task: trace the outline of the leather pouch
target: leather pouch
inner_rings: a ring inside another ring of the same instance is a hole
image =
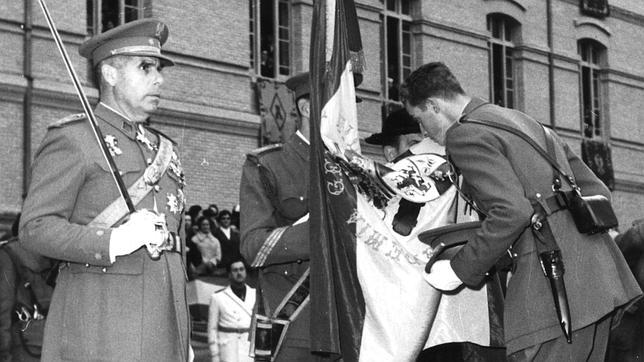
[[[568,199],[568,207],[579,232],[585,234],[593,234],[603,232],[618,225],[618,221],[610,202],[606,197],[601,195],[587,196],[582,196],[574,191]]]

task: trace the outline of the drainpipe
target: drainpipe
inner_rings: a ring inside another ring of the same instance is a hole
[[[30,175],[32,134],[31,130],[32,126],[32,111],[33,89],[32,60],[32,22],[33,8],[32,0],[25,0],[23,32],[24,32],[23,53],[23,75],[27,82],[23,102],[23,193],[23,197],[26,193],[29,185],[31,174]]]
[[[549,99],[550,121],[553,130],[556,126],[555,111],[555,94],[554,71],[554,60],[553,37],[552,14],[552,0],[546,0],[547,12],[547,28],[548,56],[548,71],[549,93]]]

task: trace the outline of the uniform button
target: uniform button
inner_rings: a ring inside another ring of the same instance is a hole
[[[155,185],[154,188],[154,189],[157,193],[158,191],[159,193],[160,187],[159,185]]]
[[[100,253],[96,253],[94,256],[96,260],[102,260],[102,255]]]
[[[119,175],[122,176],[124,175],[124,172],[123,171],[119,171]]]
[[[299,198],[300,201],[303,201],[304,199],[303,195],[302,197],[301,195]]]
[[[535,197],[536,196],[538,198],[542,197],[541,196],[541,194],[540,193],[536,193]]]
[[[152,163],[152,159],[151,158],[147,158],[147,160],[146,161],[148,165],[151,165]]]
[[[302,260],[301,259],[297,259],[296,263],[299,264],[303,263],[302,262]]]
[[[105,268],[106,267],[102,268],[102,272],[104,273],[108,270]]]
[[[88,264],[87,262],[85,265],[86,268],[89,268],[90,266],[89,262]]]
[[[99,236],[100,236],[104,235],[104,231],[102,230],[97,230],[96,234]]]
[[[288,271],[286,269],[284,272],[284,275],[288,275]]]

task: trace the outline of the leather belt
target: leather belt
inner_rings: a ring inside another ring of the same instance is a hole
[[[566,192],[556,192],[552,195],[544,199],[545,203],[549,210],[545,210],[550,214],[551,214],[564,209],[567,209],[568,200],[574,191],[568,191]]]
[[[231,333],[236,333],[241,334],[249,332],[251,330],[248,328],[236,328],[226,327],[219,325],[218,326],[218,331],[222,332]]]

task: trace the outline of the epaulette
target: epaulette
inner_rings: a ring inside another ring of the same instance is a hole
[[[280,143],[275,143],[277,144],[270,144],[260,148],[254,150],[247,154],[247,159],[253,162],[258,163],[260,158],[265,155],[282,149],[284,144]]]
[[[65,117],[54,122],[48,125],[48,128],[59,128],[64,126],[68,124],[83,120],[86,118],[86,117],[85,113],[76,113],[78,114],[73,114]]]
[[[151,131],[171,141],[173,145],[175,145],[176,147],[177,143],[174,140],[162,132],[155,128],[148,126],[147,125],[146,129]]]

